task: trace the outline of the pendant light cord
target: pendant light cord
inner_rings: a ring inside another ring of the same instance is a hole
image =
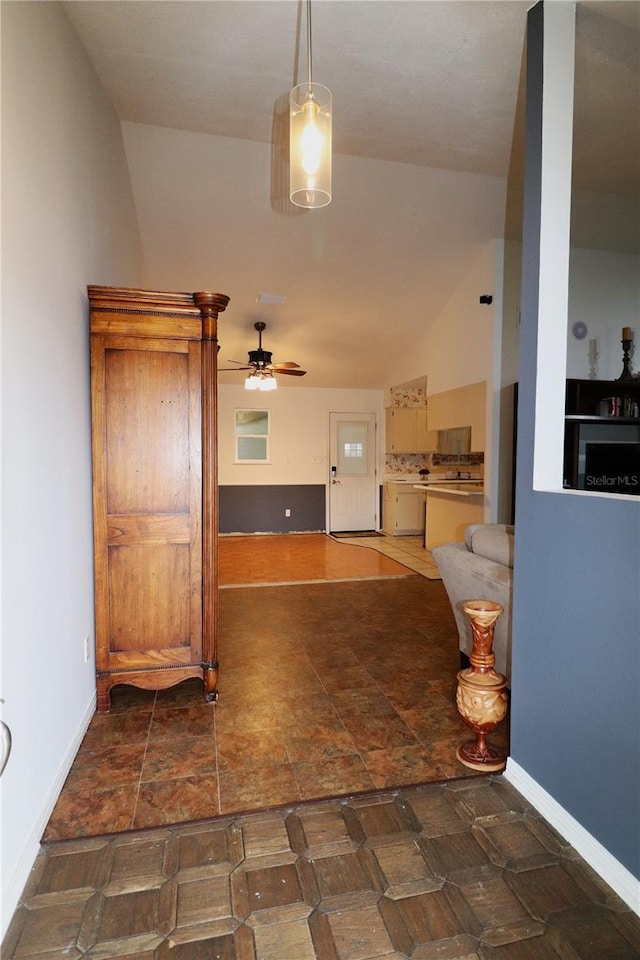
[[[311,87],[312,79],[312,49],[311,26],[311,0],[307,0],[307,55],[308,81],[309,87]]]

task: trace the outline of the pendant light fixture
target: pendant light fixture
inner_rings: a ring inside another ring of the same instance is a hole
[[[331,181],[332,95],[327,86],[312,82],[311,0],[307,0],[307,81],[294,86],[290,93],[290,199],[295,205],[306,208],[317,208],[325,206],[331,202]]]

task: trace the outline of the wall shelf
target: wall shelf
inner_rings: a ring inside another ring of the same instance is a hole
[[[624,380],[606,381],[571,379],[566,382],[564,455],[563,483],[566,489],[598,489],[603,492],[640,494],[640,415],[640,380]],[[589,455],[597,457],[597,477],[591,477],[588,461]],[[603,404],[606,409],[619,412],[602,414]],[[612,473],[611,479],[606,478],[609,465]]]

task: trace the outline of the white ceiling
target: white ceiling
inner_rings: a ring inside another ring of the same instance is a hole
[[[411,0],[312,0],[313,78],[331,87],[334,100],[334,148],[337,153],[502,176],[506,175],[528,2],[522,0],[447,2]],[[138,0],[74,1],[65,6],[118,112],[122,119],[198,132],[267,142],[271,140],[274,103],[296,83],[306,78],[306,7],[293,0],[217,0],[201,2]]]
[[[263,343],[276,360],[297,359],[310,367],[307,379],[287,378],[287,384],[382,386],[389,303],[378,284],[399,291],[407,287],[406,263],[401,269],[390,256],[385,278],[373,274],[365,284],[355,262],[353,272],[359,283],[349,285],[353,240],[344,228],[352,200],[336,180],[341,156],[504,178],[508,175],[529,0],[312,0],[313,78],[332,88],[334,106],[334,199],[330,207],[304,216],[334,218],[344,229],[333,231],[331,249],[315,256],[313,296],[304,304],[296,278],[300,264],[281,230],[271,230],[273,245],[284,244],[281,256],[270,250],[273,274],[244,257],[241,289],[231,269],[233,326],[227,325],[227,358],[240,359],[257,344],[252,322],[261,318],[274,322]],[[131,123],[273,145],[279,140],[289,87],[306,76],[305,5],[293,0],[73,0],[63,4],[120,118]],[[637,46],[640,4],[633,2],[584,3],[577,73],[584,104],[576,125],[580,158],[576,175],[580,189],[603,189],[595,174],[605,173],[605,190],[637,195],[637,126],[629,121],[638,107]],[[161,264],[172,288],[197,289],[198,277],[186,268],[173,273],[167,263],[203,263],[202,232],[181,232],[178,252],[174,225],[187,218],[184,179],[196,174],[183,169],[180,183],[174,166],[154,204],[148,185],[156,182],[148,163],[153,151],[141,148],[129,156],[147,258]],[[456,273],[443,271],[436,255],[441,244],[441,219],[429,234],[430,211],[421,197],[423,258],[414,278],[425,305],[421,318],[404,303],[394,318],[396,343],[406,343],[414,325],[428,317],[427,301],[436,310],[455,289]],[[295,316],[273,306],[261,315],[255,301],[258,291],[287,294],[296,289]],[[304,350],[321,322],[328,355]],[[354,341],[361,361],[363,351],[372,350],[367,374],[353,375]],[[322,270],[345,274],[339,290],[322,284]],[[247,205],[237,204],[247,238],[255,234]],[[371,238],[370,224],[362,223],[359,263]],[[461,235],[449,251],[460,258],[471,240]],[[344,337],[345,318],[336,305],[348,302],[350,337]],[[209,263],[224,264],[223,250],[210,251]],[[495,219],[500,223],[502,201],[494,190]],[[142,136],[131,127],[127,149]],[[398,168],[397,176],[414,177],[409,168]],[[356,169],[343,161],[344,178]],[[592,132],[605,130],[604,144]],[[162,151],[167,145],[160,134],[156,141]],[[483,242],[482,230],[471,241]],[[606,82],[616,80],[613,94]],[[156,148],[155,163],[163,164]]]

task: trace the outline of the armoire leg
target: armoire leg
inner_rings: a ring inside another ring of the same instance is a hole
[[[218,676],[218,665],[217,664],[207,664],[203,665],[204,697],[206,702],[216,702],[218,698],[217,682]]]
[[[110,712],[111,702],[111,689],[112,685],[110,678],[102,677],[97,677],[97,708],[98,712],[103,713]]]

